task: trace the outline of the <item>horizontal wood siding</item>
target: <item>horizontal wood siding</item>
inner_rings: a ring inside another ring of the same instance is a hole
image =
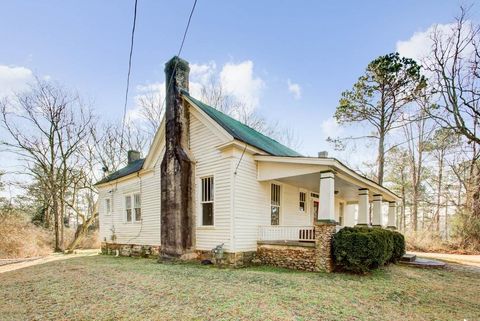
[[[223,243],[225,250],[230,251],[231,247],[230,242],[231,204],[230,200],[231,184],[231,160],[220,152],[217,147],[225,142],[218,137],[214,131],[196,117],[203,117],[192,112],[190,116],[190,149],[196,162],[194,171],[195,181],[196,243],[196,249],[201,250],[211,250],[216,246]],[[214,176],[214,226],[209,226],[205,227],[201,226],[201,208],[200,204],[201,194],[201,177]]]
[[[233,195],[234,201],[235,221],[234,225],[235,233],[235,251],[252,251],[256,250],[257,245],[258,227],[264,225],[270,225],[269,184],[266,182],[259,182],[257,179],[257,165],[251,154],[247,152],[243,157],[238,167],[234,180],[235,185]],[[234,167],[236,167],[241,157],[241,152],[236,154],[233,159]]]
[[[117,236],[115,242],[125,244],[133,244],[160,245],[160,162],[158,161],[154,168],[154,171],[140,177],[136,177],[110,186],[99,189],[100,239],[104,241],[112,242],[111,237],[113,233]],[[132,193],[141,193],[142,222],[126,223],[125,204],[125,195]],[[105,206],[105,198],[110,197],[112,201],[112,213],[107,215]]]

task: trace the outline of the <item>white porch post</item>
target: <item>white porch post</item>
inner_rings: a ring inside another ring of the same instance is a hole
[[[345,207],[344,220],[344,225],[349,227],[353,227],[355,224],[355,214],[356,204],[351,204],[347,203]]]
[[[375,226],[380,227],[383,225],[382,200],[382,195],[374,195],[373,197],[372,212],[372,225]]]
[[[358,218],[357,225],[369,226],[369,193],[368,189],[361,189],[359,190],[358,201]]]
[[[321,172],[320,175],[319,203],[318,216],[318,221],[327,222],[335,222],[334,194],[334,176],[333,172]]]
[[[387,223],[388,228],[392,229],[396,229],[396,210],[397,206],[396,202],[389,202],[388,217],[388,225]]]

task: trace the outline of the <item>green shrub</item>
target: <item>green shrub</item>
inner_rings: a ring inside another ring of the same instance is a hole
[[[346,227],[335,234],[333,241],[333,253],[336,265],[342,269],[356,273],[365,273],[370,270],[389,263],[397,261],[404,253],[405,249],[405,244],[403,236],[400,233],[380,228],[354,227]]]
[[[406,244],[404,236],[400,233],[395,231],[392,231],[393,239],[393,244],[394,244],[392,257],[391,260],[394,263],[400,260],[403,255],[405,254],[405,250]]]

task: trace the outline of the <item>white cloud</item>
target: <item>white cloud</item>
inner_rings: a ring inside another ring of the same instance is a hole
[[[296,83],[292,83],[290,79],[287,80],[288,87],[288,91],[293,94],[294,99],[298,100],[299,99],[301,98],[302,94],[302,90],[300,85]]]
[[[402,41],[397,41],[396,45],[396,49],[401,55],[405,57],[412,58],[418,61],[422,61],[431,51],[432,45],[433,43],[431,37],[434,32],[438,33],[442,39],[446,39],[454,34],[456,26],[455,22],[450,24],[435,24],[429,27],[427,30],[415,32],[408,40]],[[464,32],[467,33],[470,31],[470,22],[466,22]]]
[[[230,95],[239,100],[245,102],[247,108],[253,109],[257,107],[259,103],[261,91],[264,87],[264,81],[253,74],[253,61],[245,61],[237,64],[233,63],[226,63],[219,72],[216,63],[213,61],[203,64],[190,64],[190,74],[189,91],[192,96],[201,99],[202,93],[202,88],[210,85],[210,82],[218,80],[225,95]],[[135,106],[127,111],[127,118],[130,122],[143,120],[141,113],[140,100],[145,97],[152,98],[163,101],[165,94],[165,81],[161,82],[157,82],[141,84],[136,87],[136,94],[134,97]]]
[[[33,74],[31,70],[27,68],[23,67],[12,67],[4,65],[0,65],[0,97],[12,94],[12,93],[26,89],[27,85],[33,78]]]
[[[324,138],[331,137],[333,138],[338,137],[343,133],[343,129],[336,121],[332,116],[321,122],[321,128]]]
[[[253,75],[253,62],[249,60],[237,64],[229,63],[224,65],[220,74],[220,81],[225,92],[233,96],[239,100],[245,102],[248,108],[255,109],[259,104],[261,93],[265,85],[264,81],[260,78]]]

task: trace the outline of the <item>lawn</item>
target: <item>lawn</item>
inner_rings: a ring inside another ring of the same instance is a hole
[[[480,276],[478,272],[458,269],[438,270],[424,270],[401,266],[390,266],[366,276],[298,272],[265,267],[230,270],[192,264],[158,264],[154,260],[95,256],[53,262],[0,274],[0,320],[7,320],[347,320],[480,320]]]

